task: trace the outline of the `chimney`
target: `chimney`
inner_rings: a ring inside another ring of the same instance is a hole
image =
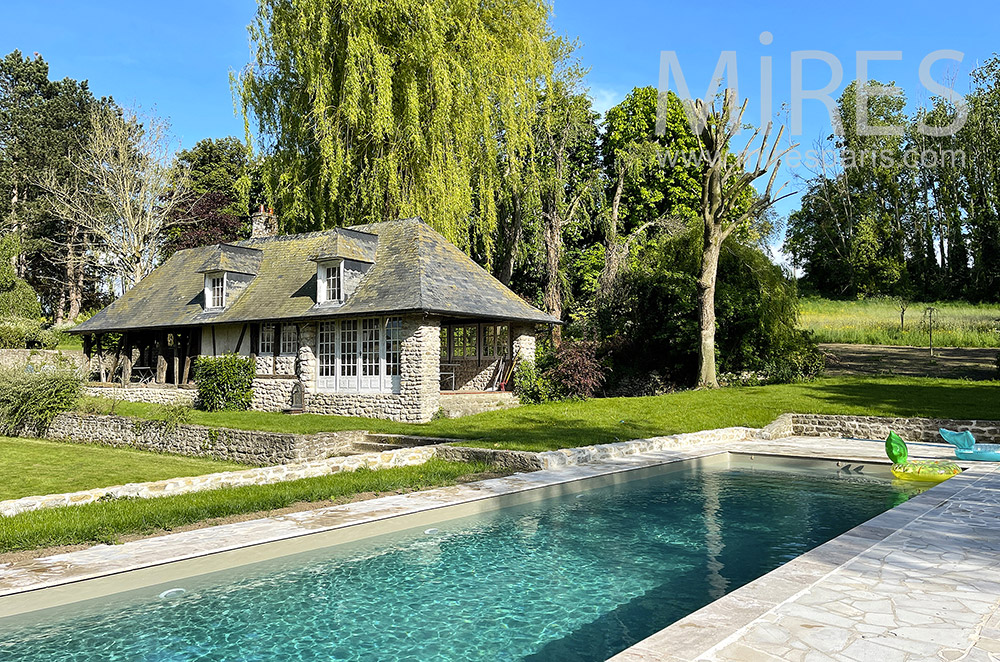
[[[269,237],[277,235],[278,231],[277,219],[272,209],[266,208],[264,204],[261,204],[258,210],[253,213],[251,217],[251,238],[258,238]]]

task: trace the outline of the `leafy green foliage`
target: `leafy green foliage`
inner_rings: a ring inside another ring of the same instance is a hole
[[[692,232],[675,239],[665,239],[648,245],[640,255],[639,266],[626,277],[620,290],[599,309],[596,316],[597,331],[606,343],[613,367],[608,389],[617,393],[618,386],[655,371],[674,384],[689,385],[696,371],[698,342],[696,275],[698,271],[699,232]],[[758,249],[734,242],[725,245],[721,254],[716,300],[717,328],[717,349],[722,372],[764,371],[766,381],[817,376],[814,368],[821,364],[813,341],[796,327],[797,302],[795,288],[785,275]]]
[[[82,382],[79,376],[69,371],[60,370],[32,372],[21,370],[8,369],[0,372],[0,434],[8,435],[26,432],[43,435],[57,415],[74,407],[79,399],[82,391]]]
[[[263,171],[269,192],[280,204],[285,230],[298,231],[418,215],[463,248],[476,238],[489,256],[496,219],[495,199],[506,173],[523,170],[532,151],[531,130],[537,85],[551,70],[547,43],[547,3],[506,0],[485,4],[472,0],[438,3],[407,0],[392,2],[347,2],[262,0],[250,32],[255,61],[235,81],[248,125],[253,117],[267,153]]]
[[[202,356],[196,360],[194,378],[197,385],[199,407],[207,411],[238,411],[247,409],[251,406],[253,392],[252,385],[256,370],[252,357],[245,357],[234,354],[215,357]]]
[[[164,259],[177,250],[231,241],[249,237],[251,202],[259,200],[263,194],[258,170],[251,166],[247,147],[238,138],[229,137],[221,139],[203,139],[190,149],[180,151],[176,158],[177,171],[186,173],[189,190],[185,197],[185,203],[174,215],[175,225],[168,230],[168,240],[163,250]]]
[[[49,65],[40,55],[26,56],[16,50],[0,59],[0,186],[6,193],[0,197],[0,215],[4,230],[20,235],[25,253],[18,261],[19,272],[28,279],[41,298],[45,309],[59,319],[65,312],[75,316],[80,307],[98,303],[96,264],[90,261],[85,248],[90,238],[74,223],[69,223],[51,213],[48,193],[39,181],[48,175],[65,182],[76,175],[69,161],[85,138],[91,109],[98,103],[113,103],[108,99],[96,100],[86,83],[67,78],[56,81],[49,80]]]
[[[525,404],[537,404],[551,400],[553,389],[548,380],[540,374],[534,362],[522,361],[515,368],[512,380],[514,393],[518,395],[521,402]]]
[[[38,319],[29,319],[18,317],[0,317],[0,349],[24,349],[28,347],[36,347],[40,349],[55,349],[59,343],[59,337],[50,330],[42,329]]]

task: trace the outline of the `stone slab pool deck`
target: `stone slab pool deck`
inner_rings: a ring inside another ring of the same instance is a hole
[[[758,660],[840,660],[888,662],[915,660],[1000,660],[1000,464],[962,463],[966,471],[820,546],[697,611],[612,658],[615,662],[708,660],[752,662]],[[37,608],[32,601],[47,593],[77,594],[89,579],[112,580],[122,572],[137,571],[155,575],[176,560],[210,565],[221,553],[301,538],[309,534],[346,535],[350,527],[482,500],[583,479],[728,452],[840,460],[849,463],[885,463],[883,443],[863,440],[793,437],[769,441],[707,442],[689,447],[638,454],[590,464],[565,467],[220,526],[0,565],[0,617]],[[909,444],[913,458],[951,458],[950,449],[939,444]]]

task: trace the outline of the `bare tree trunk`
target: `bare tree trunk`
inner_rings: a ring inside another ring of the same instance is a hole
[[[83,262],[85,251],[81,245],[80,238],[80,227],[73,223],[69,237],[66,275],[67,287],[67,301],[68,307],[66,315],[70,322],[75,321],[81,310],[84,279],[84,269]]]
[[[546,253],[545,286],[543,299],[547,312],[556,317],[561,318],[562,314],[562,295],[559,270],[562,248],[561,224],[559,220],[557,211],[553,210],[544,215],[544,237]],[[552,330],[553,343],[558,345],[561,340],[561,329],[560,325],[555,325]]]
[[[718,268],[722,239],[721,234],[712,226],[706,225],[700,278],[697,284],[699,311],[700,340],[699,345],[699,372],[698,387],[719,388],[716,369],[715,342],[716,327],[715,296]]]
[[[522,240],[523,232],[523,219],[520,199],[516,194],[512,196],[512,212],[510,216],[510,226],[507,233],[507,245],[498,267],[497,277],[505,286],[509,286],[513,275],[518,247]]]

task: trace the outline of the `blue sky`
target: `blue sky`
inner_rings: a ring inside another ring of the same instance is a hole
[[[736,51],[741,96],[750,98],[749,120],[760,119],[760,57],[773,57],[774,111],[790,98],[791,51],[820,50],[833,54],[845,69],[841,88],[854,78],[857,50],[902,50],[902,61],[871,63],[870,77],[884,81],[895,80],[912,102],[928,96],[919,85],[918,66],[929,52],[947,48],[965,53],[963,63],[941,62],[931,72],[939,81],[946,69],[957,75],[957,91],[966,91],[969,70],[1000,48],[996,30],[1000,9],[993,2],[844,2],[834,3],[718,1],[714,2],[615,2],[588,0],[556,0],[553,23],[557,32],[581,39],[581,57],[590,70],[588,81],[596,104],[602,110],[621,100],[633,86],[658,84],[660,51],[675,51],[692,93],[703,96],[722,50]],[[0,26],[0,50],[39,53],[50,63],[52,76],[88,79],[96,95],[112,95],[122,104],[137,103],[170,118],[178,142],[187,148],[201,138],[243,134],[242,122],[234,113],[228,74],[248,62],[249,50],[246,27],[256,12],[253,0],[185,0],[166,3],[57,2],[11,3]],[[818,101],[806,101],[803,107],[803,135],[794,137],[805,146],[832,132],[826,111]],[[829,69],[819,62],[806,63],[804,88],[819,88],[829,80]],[[764,47],[758,38],[766,30],[773,35],[773,43]],[[796,207],[795,198],[783,202],[780,211],[786,213]]]

